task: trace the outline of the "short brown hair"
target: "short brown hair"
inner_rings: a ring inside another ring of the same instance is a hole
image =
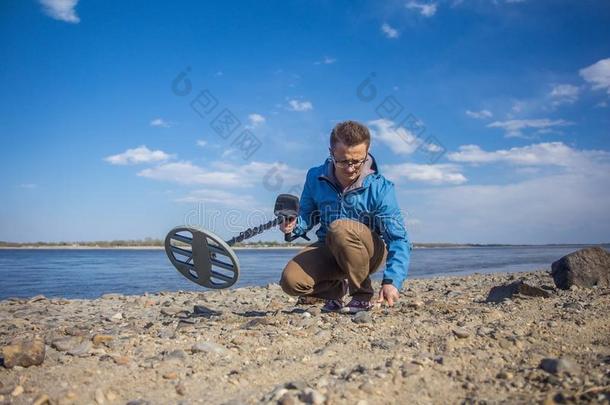
[[[356,121],[345,121],[337,124],[331,132],[330,141],[331,148],[334,148],[335,145],[340,142],[349,147],[361,144],[366,142],[367,148],[370,146],[370,132],[366,126]]]

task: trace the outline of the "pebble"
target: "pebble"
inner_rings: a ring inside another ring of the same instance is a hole
[[[299,403],[297,398],[291,393],[287,391],[278,401],[278,405],[296,405]]]
[[[11,368],[18,366],[23,367],[28,367],[42,364],[45,358],[46,345],[43,339],[38,337],[31,339],[22,339],[18,340],[13,343],[2,348],[2,354],[4,367]]]
[[[89,341],[87,340],[82,342],[78,345],[74,347],[67,351],[67,355],[68,354],[75,357],[84,357],[89,355],[89,352],[93,344]]]
[[[191,351],[193,354],[198,353],[205,352],[210,353],[223,354],[227,353],[227,349],[224,347],[215,343],[209,342],[198,342],[191,347]]]
[[[299,399],[307,404],[319,405],[323,404],[326,400],[325,396],[319,392],[310,388],[306,388],[299,397]]]
[[[580,369],[577,363],[573,360],[569,358],[565,357],[563,358],[545,358],[541,360],[539,367],[543,370],[547,372],[555,375],[565,373],[567,373],[573,376],[579,373]]]
[[[112,322],[117,322],[121,320],[123,320],[123,314],[120,312],[114,314],[108,318],[107,319]]]
[[[21,396],[19,395],[23,394],[24,390],[23,386],[19,385],[18,385],[12,390],[11,395],[11,396],[16,397]]]
[[[360,385],[359,389],[364,392],[368,394],[374,394],[374,388],[373,384],[369,381],[367,381]]]
[[[161,376],[165,379],[172,380],[174,380],[178,378],[178,374],[175,372],[167,372],[169,373],[165,373]]]
[[[47,404],[50,405],[51,403],[50,397],[46,394],[41,394],[35,398],[31,405],[43,405]]]
[[[178,385],[177,383],[175,389],[177,394],[183,396],[186,394],[186,388],[184,384],[180,383]]]
[[[407,305],[407,307],[414,309],[419,309],[423,307],[424,306],[424,302],[420,300],[416,300],[409,302]]]
[[[314,306],[307,309],[306,312],[312,315],[313,316],[319,316],[321,313],[321,308],[316,306]]]
[[[354,315],[353,319],[351,320],[355,323],[371,323],[373,319],[371,313],[368,311],[361,311]]]
[[[114,339],[114,337],[110,335],[97,334],[93,336],[92,341],[95,346],[108,343]]]
[[[130,359],[128,356],[120,355],[118,356],[116,356],[112,357],[113,362],[118,365],[126,365],[130,363]]]
[[[455,336],[461,339],[468,338],[470,335],[470,333],[466,330],[462,328],[454,328],[452,331]]]
[[[97,404],[101,405],[105,403],[106,399],[104,394],[101,388],[97,388],[94,393],[94,398]]]
[[[291,390],[299,390],[301,391],[307,388],[307,384],[303,381],[292,381],[285,384],[285,388]]]
[[[178,360],[182,361],[186,360],[187,356],[185,351],[178,349],[169,353],[164,356],[164,360]]]

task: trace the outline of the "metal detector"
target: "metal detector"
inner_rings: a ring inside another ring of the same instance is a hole
[[[238,259],[231,247],[236,243],[248,239],[297,216],[299,208],[299,198],[289,194],[280,194],[276,200],[274,209],[275,219],[256,227],[246,229],[237,236],[225,241],[210,231],[193,227],[180,226],[173,229],[168,233],[165,239],[165,251],[170,261],[181,274],[191,281],[205,287],[215,289],[221,289],[230,287],[238,280],[240,267]],[[306,235],[297,235],[285,234],[285,241],[290,242],[300,237],[309,240]]]

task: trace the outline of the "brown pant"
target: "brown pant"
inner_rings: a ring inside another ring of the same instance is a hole
[[[357,221],[346,219],[340,219],[331,223],[328,229],[325,242],[319,241],[308,246],[298,253],[284,268],[280,282],[281,287],[287,294],[295,296],[309,296],[326,299],[341,299],[345,293],[343,280],[347,279],[350,294],[355,300],[370,301],[374,292],[371,285],[370,274],[376,271],[384,261],[387,255],[386,247],[382,239],[365,225]]]

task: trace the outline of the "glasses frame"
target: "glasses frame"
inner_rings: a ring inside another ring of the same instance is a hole
[[[368,152],[367,155],[364,159],[360,160],[344,160],[340,161],[335,158],[333,152],[331,148],[329,148],[330,157],[334,164],[339,167],[342,168],[346,168],[350,167],[356,169],[354,170],[359,170],[366,161],[367,161],[368,157]]]

